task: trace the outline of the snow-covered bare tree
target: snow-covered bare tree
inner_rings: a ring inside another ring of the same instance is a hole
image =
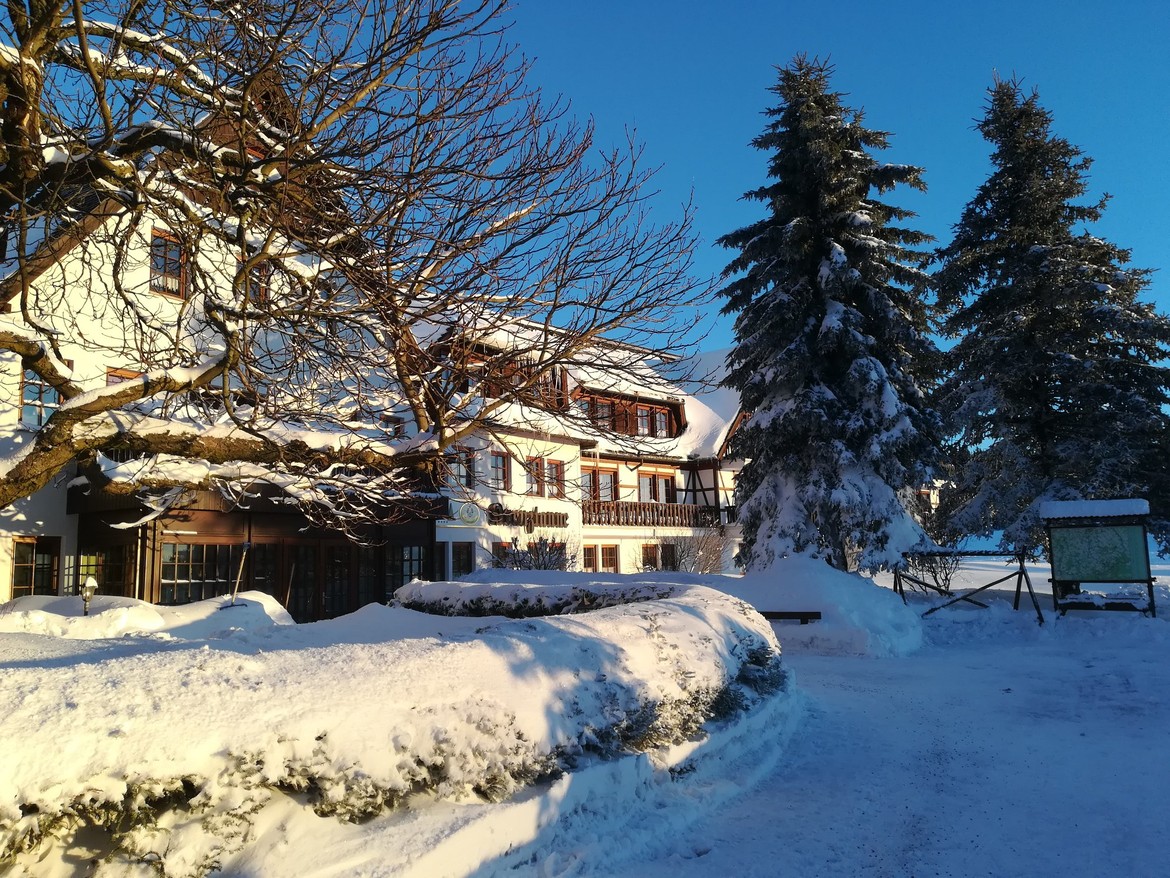
[[[587,361],[594,376],[677,346],[686,329],[683,306],[705,293],[690,273],[690,211],[667,223],[650,223],[638,145],[595,151],[590,127],[575,123],[558,102],[546,103],[525,83],[525,65],[508,43],[499,0],[292,0],[222,3],[211,0],[13,0],[0,18],[0,202],[4,248],[0,300],[9,304],[0,335],[10,377],[24,373],[25,428],[0,466],[0,506],[29,495],[77,460],[92,483],[123,492],[212,483],[233,491],[264,483],[343,518],[428,489],[463,438],[505,411],[557,408],[570,419],[564,369]]]
[[[521,541],[521,537],[513,537],[510,543],[504,545],[501,552],[493,557],[493,566],[500,568],[518,570],[569,570],[576,566],[578,554],[576,546],[566,543],[564,539],[542,533],[537,533]]]
[[[660,543],[660,551],[664,570],[670,570],[693,573],[722,573],[724,568],[724,557],[729,551],[729,538],[725,526],[720,525],[702,528],[695,528],[690,534],[663,538]]]
[[[732,440],[732,454],[747,460],[737,485],[746,567],[761,567],[786,551],[815,552],[839,568],[873,568],[898,562],[902,553],[925,539],[908,509],[909,496],[926,478],[933,447],[934,419],[924,407],[922,384],[930,380],[936,353],[927,336],[928,310],[918,292],[924,279],[912,247],[928,240],[928,236],[900,224],[913,214],[878,197],[898,184],[924,189],[919,167],[879,162],[874,153],[887,148],[888,134],[863,127],[861,113],[846,106],[829,85],[831,66],[800,56],[780,72],[773,90],[780,103],[766,112],[771,121],[752,145],[769,153],[768,184],[744,196],[766,206],[766,217],[721,239],[723,245],[740,252],[726,269],[725,312],[736,313],[736,346],[730,356],[727,385],[740,391],[742,409],[752,414]]]
[[[951,529],[961,533],[1000,533],[1004,550],[1034,549],[1043,544],[1037,506],[1042,500],[1145,496],[1158,472],[1167,470],[1156,450],[1166,432],[1170,371],[1160,365],[1170,353],[1170,321],[1137,298],[1148,284],[1149,271],[1128,267],[1129,252],[1084,230],[1100,218],[1106,199],[1084,202],[1091,160],[1069,141],[1052,133],[1052,115],[1016,81],[995,81],[979,129],[992,148],[992,173],[965,208],[951,243],[939,251],[940,267],[932,279],[942,305],[950,311],[943,328],[959,341],[948,353],[949,375],[939,390],[937,407],[951,416],[951,429],[968,452],[954,479],[959,501],[951,515]]]

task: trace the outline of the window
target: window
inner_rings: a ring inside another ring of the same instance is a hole
[[[56,537],[20,537],[15,539],[13,546],[12,589],[12,598],[33,595],[56,595],[60,552],[60,539]]]
[[[392,545],[387,546],[387,575],[389,594],[403,585],[417,579],[427,578],[428,556],[427,547],[422,545]]]
[[[206,599],[231,592],[240,563],[242,547],[238,545],[164,543],[161,548],[161,585],[160,604],[181,604]]]
[[[677,546],[672,543],[666,543],[661,545],[661,569],[669,571],[675,571],[679,569],[677,554]]]
[[[133,596],[132,589],[128,582],[128,574],[131,570],[132,564],[127,563],[128,547],[119,546],[111,548],[102,548],[84,549],[79,552],[77,580],[80,585],[91,575],[97,581],[99,590],[102,594]]]
[[[673,476],[660,476],[659,479],[660,502],[669,503],[673,503],[677,502],[676,484]]]
[[[646,405],[637,405],[636,410],[636,434],[640,436],[649,436],[662,438],[671,436],[669,426],[669,413],[667,409],[660,407],[654,407]]]
[[[523,569],[544,570],[567,570],[569,560],[566,543],[548,539],[543,536],[527,543],[524,554],[518,559]]]
[[[257,263],[248,271],[244,280],[247,303],[255,305],[263,305],[268,301],[270,280],[272,271],[269,263]]]
[[[450,455],[448,459],[449,475],[449,484],[454,487],[475,488],[475,450],[463,448],[456,448]]]
[[[490,457],[490,483],[492,488],[499,491],[511,491],[510,469],[510,457],[507,453],[497,450],[492,450]]]
[[[616,500],[617,490],[617,472],[612,470],[582,469],[582,499],[587,500],[593,500],[605,502],[612,502]]]
[[[559,367],[553,367],[539,373],[538,378],[538,393],[541,400],[545,403],[559,408],[564,406],[567,398],[566,390],[567,382],[565,371]]]
[[[474,556],[475,542],[457,542],[451,544],[452,560],[452,578],[458,578],[474,572],[475,568]]]
[[[639,474],[639,502],[674,503],[677,498],[675,482],[672,476],[652,474]]]
[[[584,546],[582,550],[582,567],[587,572],[597,572],[597,546]]]
[[[32,370],[25,370],[23,375],[21,421],[25,426],[36,427],[43,426],[52,415],[60,406],[60,396],[57,390],[46,382]]]
[[[185,256],[182,246],[177,239],[170,235],[156,230],[152,236],[150,248],[150,291],[180,298],[186,298]]]
[[[352,583],[360,586],[360,571],[354,571],[352,552],[349,545],[326,545],[322,547],[323,575],[320,581],[321,612],[324,618],[333,618],[356,609],[351,590]],[[366,582],[367,590],[371,589],[371,583]],[[355,573],[359,573],[359,577],[355,583]]]
[[[525,461],[526,494],[534,496],[544,496],[544,459],[539,457],[530,457]]]
[[[659,548],[657,544],[644,544],[642,547],[642,566],[643,570],[658,570]]]
[[[601,572],[612,573],[618,573],[618,546],[601,546]]]
[[[405,435],[405,420],[401,416],[384,414],[380,417],[380,421],[384,430],[389,438],[396,439],[402,439]]]
[[[598,400],[594,404],[593,421],[595,425],[604,429],[612,429],[614,422],[613,412],[614,413],[613,402]]]
[[[106,386],[112,386],[121,383],[124,381],[133,380],[141,377],[143,373],[140,371],[125,369],[111,368],[107,368],[106,373]]]
[[[595,426],[603,429],[612,430],[614,426],[614,405],[612,400],[604,399],[597,397],[580,397],[577,401],[577,405],[582,414]]]
[[[545,470],[545,478],[548,497],[562,499],[566,496],[565,483],[565,464],[559,461],[547,460]]]
[[[497,568],[506,568],[509,563],[509,559],[512,547],[510,543],[497,542],[492,545],[493,566]]]
[[[665,437],[670,436],[668,411],[660,409],[654,412],[654,425],[655,435],[659,437]]]
[[[655,479],[653,476],[639,475],[639,502],[647,503],[655,501],[654,492],[654,485]]]

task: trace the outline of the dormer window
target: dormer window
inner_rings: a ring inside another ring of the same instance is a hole
[[[671,436],[670,425],[669,411],[664,407],[638,404],[636,408],[636,427],[637,435],[663,438]]]
[[[599,397],[593,397],[581,396],[576,402],[578,408],[585,417],[596,427],[606,430],[614,430],[614,404],[612,400]]]
[[[395,415],[385,414],[380,417],[381,424],[383,429],[389,438],[396,439],[404,438],[405,434],[405,418]]]
[[[185,255],[182,245],[175,237],[165,232],[155,230],[152,235],[150,249],[150,291],[178,298],[186,298]]]

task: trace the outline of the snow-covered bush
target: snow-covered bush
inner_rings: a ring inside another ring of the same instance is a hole
[[[486,583],[473,588],[462,582],[439,583],[416,581],[397,590],[394,597],[396,603],[406,608],[426,613],[453,616],[502,616],[510,618],[524,618],[577,613],[625,604],[666,598],[673,594],[674,586],[662,584],[632,583],[624,586],[591,584],[567,586],[553,586],[506,583]]]
[[[703,587],[659,584],[655,595],[634,594],[638,601],[570,615],[525,619],[440,617],[375,604],[340,620],[297,626],[281,624],[268,596],[248,593],[241,609],[217,613],[218,602],[140,613],[148,630],[131,631],[125,620],[138,610],[121,606],[54,624],[44,605],[0,614],[0,653],[33,657],[12,664],[0,681],[0,701],[11,708],[0,726],[11,745],[0,752],[0,864],[39,855],[47,844],[74,844],[80,828],[98,828],[105,839],[94,858],[174,877],[203,876],[251,843],[258,814],[278,797],[293,797],[322,818],[364,822],[417,796],[498,802],[523,787],[594,762],[702,738],[706,722],[728,719],[766,697],[783,697],[788,682],[771,628],[742,601]],[[41,635],[29,647],[31,629],[68,631],[68,637]],[[512,581],[518,600],[532,594]],[[451,584],[431,584],[437,594]]]

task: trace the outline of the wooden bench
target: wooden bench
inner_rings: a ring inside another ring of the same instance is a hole
[[[821,620],[822,616],[821,611],[760,611],[761,615],[766,619],[773,621],[794,621],[798,620],[802,625]]]

